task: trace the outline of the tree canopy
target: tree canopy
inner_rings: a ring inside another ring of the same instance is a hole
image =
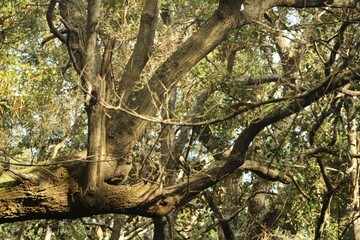
[[[4,0],[0,5],[0,216],[0,236],[33,239],[39,236],[73,239],[163,239],[360,239],[359,165],[360,151],[359,119],[360,71],[360,5],[358,0],[273,0],[165,1],[153,0],[131,1],[102,0],[74,1],[62,0],[18,1]]]

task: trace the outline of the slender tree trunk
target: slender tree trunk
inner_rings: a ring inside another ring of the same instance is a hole
[[[360,226],[359,209],[360,205],[359,198],[359,165],[358,158],[354,157],[351,157],[350,173],[351,179],[351,183],[352,199],[351,208],[350,219],[353,223],[354,239],[360,239]],[[351,105],[350,103],[347,110],[348,124],[348,135],[349,151],[351,156],[359,154],[357,134],[357,122],[355,118],[354,100],[350,99]]]
[[[111,235],[110,240],[119,240],[119,239],[121,235],[122,226],[124,225],[125,221],[125,215],[119,214],[115,214],[114,217],[114,221]]]
[[[105,132],[105,112],[99,101],[104,99],[106,83],[100,79],[99,75],[100,73],[98,65],[100,61],[97,43],[97,31],[99,23],[101,3],[101,0],[89,0],[87,7],[87,19],[85,39],[84,66],[82,66],[84,72],[85,84],[84,88],[88,90],[87,94],[90,99],[87,103],[88,125],[88,155],[91,161],[88,165],[88,170],[84,185],[84,191],[96,192],[96,190],[100,189],[103,179],[103,170],[102,163],[103,158],[106,154]]]
[[[154,227],[154,231],[153,240],[164,240],[168,239],[166,237],[165,228],[166,222],[164,218],[163,217],[161,218],[155,218],[153,219]]]
[[[317,240],[322,239],[322,236],[324,232],[327,219],[329,214],[328,214],[331,203],[333,197],[334,191],[331,191],[333,190],[327,192],[323,195],[323,199],[321,212],[319,217],[317,221],[317,227],[316,225],[314,240]]]

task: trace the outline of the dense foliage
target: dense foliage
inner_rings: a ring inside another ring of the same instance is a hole
[[[186,72],[174,74],[173,84],[165,84],[159,94],[149,84],[154,77],[159,76],[158,70],[197,32],[208,25],[220,5],[234,1],[161,1],[152,49],[138,77],[127,82],[124,75],[138,63],[132,57],[137,48],[140,25],[145,21],[142,10],[150,1],[103,1],[96,40],[102,55],[111,44],[111,62],[105,76],[110,76],[112,91],[117,92],[101,104],[110,120],[130,116],[147,124],[143,132],[134,131],[136,141],[131,150],[132,169],[124,185],[136,184],[140,182],[160,182],[165,186],[176,186],[182,183],[189,184],[192,178],[213,164],[231,163],[232,155],[248,131],[254,135],[244,153],[244,162],[228,176],[194,194],[188,189],[187,196],[165,215],[151,218],[129,214],[112,213],[89,216],[79,219],[36,219],[0,225],[0,239],[47,239],[51,235],[56,239],[120,239],[183,239],[356,239],[360,238],[359,203],[359,163],[360,137],[359,133],[360,57],[360,8],[358,0],[343,7],[320,3],[311,9],[284,1],[267,10],[260,16],[231,29],[226,37]],[[13,187],[2,183],[12,178],[5,172],[29,171],[36,166],[43,166],[88,148],[89,116],[86,87],[82,73],[87,66],[75,66],[83,60],[71,46],[49,31],[49,1],[3,0],[0,7],[0,190]],[[85,30],[86,2],[60,0],[53,9],[52,21],[63,37],[69,24]],[[141,100],[136,94],[147,89],[151,94],[152,111],[141,111]],[[131,94],[126,91],[130,85],[137,102],[127,106],[120,103]],[[64,19],[60,4],[67,5],[71,17]],[[239,12],[255,7],[244,1]],[[255,133],[251,129],[264,121],[264,126]],[[194,53],[199,50],[194,43]]]

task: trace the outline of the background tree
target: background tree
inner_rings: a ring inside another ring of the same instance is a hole
[[[33,236],[82,239],[86,238],[117,239],[122,235],[129,239],[258,239],[284,237],[303,239],[359,239],[358,180],[359,138],[358,134],[359,56],[359,1],[301,1],[295,0],[239,1],[234,0],[218,1],[80,1],[50,0],[33,4],[28,1],[3,1],[0,12],[1,79],[0,96],[1,127],[0,132],[0,217],[2,237],[34,238]]]

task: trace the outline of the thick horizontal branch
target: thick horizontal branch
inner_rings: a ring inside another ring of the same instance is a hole
[[[109,185],[101,192],[89,196],[82,193],[80,185],[78,184],[65,168],[59,168],[55,170],[44,169],[37,173],[38,181],[34,182],[16,180],[4,173],[1,177],[0,182],[0,223],[11,222],[32,219],[55,219],[76,218],[103,213],[117,213],[147,215],[155,215],[152,211],[150,214],[147,210],[150,204],[156,206],[157,202],[156,200],[160,195],[162,188],[160,183],[141,183],[130,186],[117,186]]]
[[[302,8],[321,7],[322,7],[326,6],[324,2],[326,1],[322,0],[274,0],[269,0],[274,6],[283,7],[287,7]]]
[[[250,77],[245,79],[241,79],[240,82],[246,85],[256,85],[268,83],[275,82],[279,81],[281,78],[281,76],[277,75],[270,75],[272,76],[258,77]]]
[[[336,156],[340,155],[337,152],[330,149],[326,147],[315,147],[317,148],[313,148],[305,150],[300,156],[301,161],[302,160],[309,156],[316,155],[314,154],[321,153],[325,153],[330,154]]]

